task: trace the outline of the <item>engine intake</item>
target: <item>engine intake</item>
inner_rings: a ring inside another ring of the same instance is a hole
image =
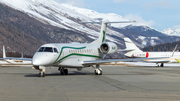
[[[102,43],[100,47],[100,49],[101,53],[106,54],[111,54],[115,53],[117,49],[117,45],[115,43],[109,42],[105,42],[107,43]]]

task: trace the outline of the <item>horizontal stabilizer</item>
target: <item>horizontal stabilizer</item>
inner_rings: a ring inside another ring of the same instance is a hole
[[[136,49],[118,49],[117,52],[121,52],[128,51],[132,51]]]
[[[108,22],[104,21],[106,22],[80,22],[83,23],[95,23],[99,24],[103,23],[107,24],[112,23],[132,23],[137,21],[122,21],[112,22],[106,21]]]

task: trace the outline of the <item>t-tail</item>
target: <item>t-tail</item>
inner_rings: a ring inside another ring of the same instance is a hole
[[[144,52],[138,48],[129,38],[124,38],[126,49],[124,50],[129,51],[124,55],[128,57],[133,57],[133,54],[139,52]]]
[[[122,21],[118,22],[120,21],[116,22],[110,22],[106,20],[101,21],[103,22],[81,22],[84,23],[97,23],[101,24],[101,28],[99,38],[92,42],[94,44],[98,44],[99,45],[105,42],[106,41],[106,37],[107,25],[113,23],[132,23],[137,21]]]

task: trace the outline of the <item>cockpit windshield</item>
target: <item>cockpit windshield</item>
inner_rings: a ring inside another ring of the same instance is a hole
[[[38,52],[43,52],[45,47],[40,47],[42,48],[39,48]]]
[[[49,52],[54,53],[52,52],[58,53],[58,52],[57,48],[47,47],[43,47],[39,48],[40,49],[36,52]]]

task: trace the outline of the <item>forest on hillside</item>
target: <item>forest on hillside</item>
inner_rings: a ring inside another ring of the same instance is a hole
[[[180,50],[180,41],[175,41],[177,42],[170,43],[158,44],[158,45],[146,47],[141,50],[145,51],[173,51],[176,45],[178,45],[176,50]]]

